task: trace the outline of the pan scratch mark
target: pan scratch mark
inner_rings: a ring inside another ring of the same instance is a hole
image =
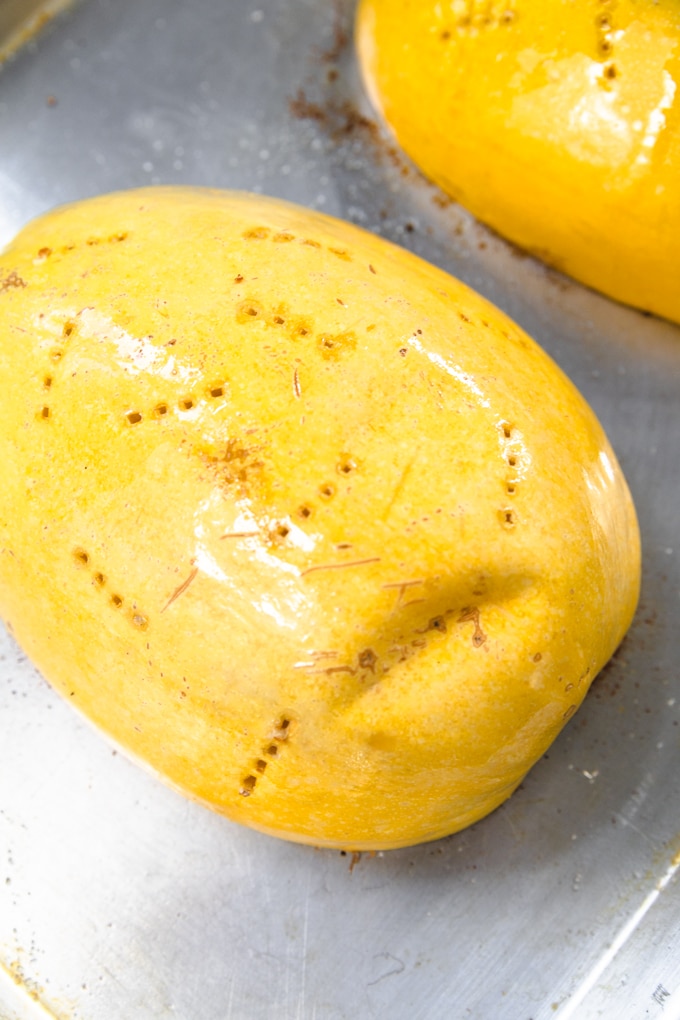
[[[303,919],[302,934],[301,957],[300,984],[297,1005],[297,1020],[303,1020],[308,1006],[307,997],[307,974],[309,931],[310,878],[308,874],[306,882],[303,909]]]
[[[233,974],[229,986],[229,994],[226,1006],[226,1015],[225,1020],[233,1020],[234,1013],[233,1012],[234,1001],[235,981]]]
[[[174,591],[160,613],[164,612],[171,604],[185,592],[196,577],[198,573],[198,568],[194,567],[186,579]]]
[[[301,399],[301,387],[299,377],[299,372],[297,367],[296,367],[293,374],[293,387],[294,393],[296,398]]]
[[[392,961],[394,965],[372,981],[367,983],[367,987],[371,987],[377,984],[381,981],[389,977],[401,974],[405,969],[405,963],[400,959],[388,952],[382,952],[373,957],[374,961],[382,959],[388,962]]]

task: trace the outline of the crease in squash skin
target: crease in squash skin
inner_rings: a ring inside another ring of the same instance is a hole
[[[438,4],[431,0],[360,0],[357,16],[357,48],[367,91],[402,147],[429,178],[497,232],[554,266],[607,296],[680,323],[680,300],[675,268],[680,260],[680,23],[675,2],[585,0],[577,5],[556,0],[515,0],[511,3]]]
[[[480,819],[507,798],[579,706],[593,678],[621,641],[636,606],[639,578],[639,541],[634,509],[614,453],[590,409],[550,359],[497,309],[443,272],[354,227],[284,203],[245,194],[170,188],[126,192],[58,209],[28,226],[0,257],[3,279],[21,279],[0,293],[0,373],[6,394],[0,444],[5,473],[0,505],[0,612],[50,683],[115,742],[178,789],[235,820],[288,839],[350,849],[383,849],[438,838]]]

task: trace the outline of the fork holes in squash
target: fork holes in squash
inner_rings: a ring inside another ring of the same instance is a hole
[[[341,474],[347,475],[356,469],[356,463],[350,456],[343,456],[337,465],[337,471]]]
[[[514,511],[510,508],[504,508],[499,513],[502,525],[507,528],[513,528],[516,523],[516,519]]]
[[[291,721],[287,717],[282,717],[274,724],[273,731],[273,738],[281,742],[286,741],[290,734]]]
[[[240,792],[241,796],[247,797],[251,795],[255,788],[257,783],[257,777],[253,775],[247,775],[242,781]]]

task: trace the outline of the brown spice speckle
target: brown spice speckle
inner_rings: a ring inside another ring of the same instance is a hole
[[[161,611],[163,612],[178,598],[184,593],[195,579],[198,573],[198,567],[193,567],[186,579],[177,587],[168,600]]]
[[[381,557],[372,557],[361,560],[328,564],[318,564],[301,571],[300,577],[305,576],[313,572],[324,570],[333,570],[349,568],[375,563],[380,561]]]

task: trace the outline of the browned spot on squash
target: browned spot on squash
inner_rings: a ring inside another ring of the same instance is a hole
[[[480,620],[480,612],[477,606],[463,608],[459,617],[459,622],[473,622],[474,626],[472,641],[475,647],[481,647],[487,639],[487,635],[482,631]]]
[[[204,462],[213,474],[217,482],[226,488],[239,487],[242,491],[248,485],[258,480],[261,476],[263,462],[256,457],[260,447],[253,447],[245,446],[238,438],[231,438],[224,444],[220,446],[208,447],[197,451]]]
[[[261,226],[256,226],[245,231],[242,236],[247,240],[263,240],[268,238],[270,233],[269,228]]]
[[[349,331],[341,334],[321,334],[317,339],[317,345],[323,357],[327,360],[336,360],[356,350],[357,340],[354,332]]]
[[[347,262],[352,261],[352,257],[348,251],[344,249],[329,247],[328,250],[337,257],[342,260]]]
[[[372,648],[367,648],[360,653],[358,658],[359,668],[369,670],[373,675],[375,672],[375,667],[378,661],[378,657]]]
[[[28,284],[20,277],[16,271],[10,271],[4,278],[0,278],[0,293],[8,291],[11,289],[25,288]]]

